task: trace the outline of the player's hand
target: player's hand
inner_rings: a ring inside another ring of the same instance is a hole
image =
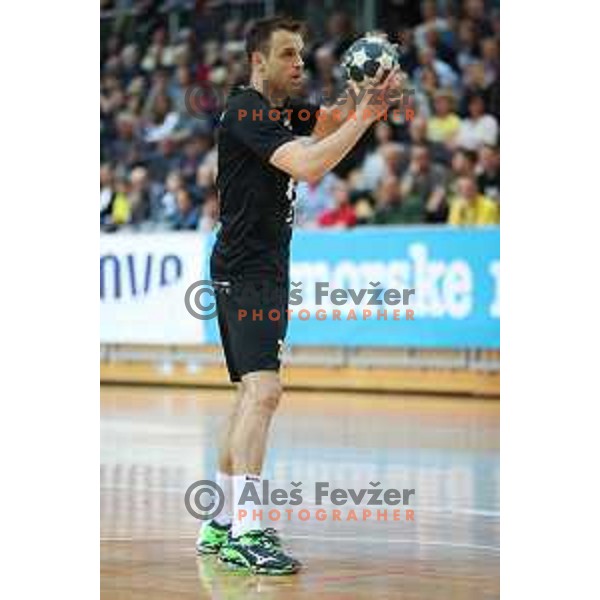
[[[356,105],[357,118],[368,125],[372,124],[388,107],[399,99],[399,94],[394,92],[393,86],[399,85],[400,67],[394,67],[386,76],[381,67],[373,79],[373,84],[364,87],[360,87],[354,82],[352,82],[356,96],[361,99]]]

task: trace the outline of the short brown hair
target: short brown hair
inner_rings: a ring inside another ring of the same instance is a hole
[[[253,52],[258,51],[268,55],[271,35],[276,30],[284,30],[303,35],[306,31],[303,23],[287,16],[276,16],[257,20],[250,28],[246,37],[246,52],[250,63]]]

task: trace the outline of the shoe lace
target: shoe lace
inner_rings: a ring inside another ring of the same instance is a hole
[[[280,545],[280,541],[277,532],[274,528],[269,527],[262,530],[256,530],[252,531],[248,534],[258,543],[266,546],[275,548]]]

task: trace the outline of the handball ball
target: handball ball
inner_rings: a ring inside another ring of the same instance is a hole
[[[376,74],[380,66],[382,67],[386,76],[399,62],[399,56],[395,47],[386,39],[380,36],[374,35],[367,35],[354,42],[343,55],[341,63],[344,74],[347,80],[351,80],[360,85],[368,83]]]

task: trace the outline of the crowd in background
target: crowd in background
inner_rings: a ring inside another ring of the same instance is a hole
[[[296,222],[299,227],[343,227],[408,224],[492,225],[499,222],[500,193],[499,106],[499,12],[482,0],[444,1],[426,0],[417,4],[417,19],[409,25],[386,19],[387,25],[380,28],[400,47],[402,67],[409,77],[415,112],[415,118],[379,121],[345,160],[315,185],[297,184]],[[113,1],[101,0],[102,9],[116,12],[103,22],[101,66],[101,120],[100,219],[102,231],[115,231],[120,229],[213,231],[218,221],[219,203],[215,182],[217,160],[214,130],[229,89],[247,81],[248,74],[243,39],[250,22],[235,18],[222,21],[219,28],[192,9],[189,21],[181,20],[175,30],[163,3],[152,0],[126,0],[130,15],[125,27]],[[322,104],[345,88],[338,61],[349,45],[363,33],[345,11],[329,14],[325,31],[319,35],[309,29],[306,46],[304,95],[315,104]],[[168,3],[180,8],[190,3],[174,0]]]

